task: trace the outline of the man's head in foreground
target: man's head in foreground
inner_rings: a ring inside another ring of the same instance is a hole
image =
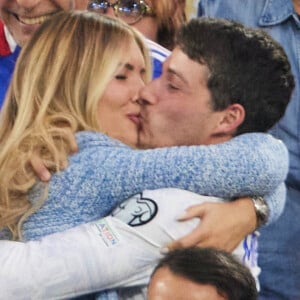
[[[148,300],[165,300],[169,299],[176,300],[185,300],[183,299],[196,300],[253,300],[257,299],[257,293],[255,280],[248,269],[234,258],[232,254],[211,248],[188,248],[172,251],[162,258],[153,273],[148,288]]]
[[[294,81],[291,71],[290,65],[282,47],[263,31],[247,28],[240,24],[226,20],[206,18],[200,18],[192,20],[181,27],[177,36],[177,46],[164,64],[162,76],[145,87],[141,93],[142,112],[141,116],[142,122],[139,142],[142,147],[153,147],[179,145],[206,144],[218,143],[228,140],[236,135],[248,132],[264,132],[271,128],[283,115],[294,87]]]

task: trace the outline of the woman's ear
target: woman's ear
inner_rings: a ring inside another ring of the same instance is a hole
[[[243,122],[245,118],[245,110],[243,106],[237,103],[234,103],[226,108],[223,112],[223,115],[220,121],[219,126],[219,132],[225,134],[234,135],[237,129]]]

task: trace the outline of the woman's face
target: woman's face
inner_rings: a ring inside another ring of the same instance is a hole
[[[140,89],[145,85],[144,79],[145,69],[145,62],[141,50],[135,42],[132,42],[126,49],[126,53],[124,53],[124,61],[117,70],[113,79],[109,83],[106,88],[103,95],[100,100],[98,106],[98,118],[101,131],[113,138],[117,139],[128,145],[135,147],[137,143],[140,120],[140,106],[137,102]]]

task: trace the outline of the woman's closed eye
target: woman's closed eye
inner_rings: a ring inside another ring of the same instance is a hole
[[[117,74],[115,77],[115,79],[120,80],[126,80],[127,78],[128,77],[124,74]]]

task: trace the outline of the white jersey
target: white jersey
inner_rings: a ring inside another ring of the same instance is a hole
[[[217,202],[222,200],[215,198],[202,196],[189,192],[176,189],[161,189],[153,191],[146,191],[132,197],[120,205],[111,216],[73,228],[67,231],[46,236],[39,241],[31,241],[26,243],[6,241],[1,241],[0,254],[0,290],[2,299],[64,299],[107,289],[140,286],[146,286],[157,262],[161,257],[160,249],[167,243],[183,236],[190,232],[199,223],[198,219],[183,222],[179,222],[175,219],[189,206],[209,201]],[[240,260],[249,266],[256,279],[260,271],[257,265],[257,254],[256,234],[248,236],[234,251]],[[141,294],[132,298],[140,299],[145,296]],[[126,298],[126,293],[119,292]]]
[[[147,46],[151,51],[151,57],[161,62],[164,62],[167,57],[171,54],[171,51],[165,48],[159,44],[149,39],[145,38],[145,43]]]
[[[159,249],[167,243],[180,238],[190,233],[201,221],[197,218],[183,222],[178,222],[177,219],[187,208],[193,205],[205,202],[222,202],[222,199],[213,197],[202,196],[188,191],[168,188],[169,189],[147,190],[140,194],[134,196],[122,203],[114,211],[112,215],[132,227],[136,231],[135,234],[139,234],[144,242],[145,249],[149,250],[155,248]],[[259,287],[258,280],[260,269],[257,264],[257,237],[258,233],[253,233],[244,239],[232,253],[244,264],[248,266],[257,283],[257,287]],[[126,289],[118,291],[120,299],[147,299],[141,296],[146,294],[142,288],[139,293],[138,289]],[[157,251],[155,259],[157,260],[161,257]]]

